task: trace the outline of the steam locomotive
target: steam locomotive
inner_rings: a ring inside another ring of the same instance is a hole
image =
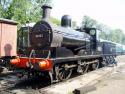
[[[19,68],[21,68],[25,70],[25,72],[21,75],[28,75],[28,77],[40,75],[49,76],[51,81],[51,83],[55,81],[62,81],[67,79],[70,78],[70,77],[72,73],[75,69],[78,73],[83,74],[87,72],[89,68],[89,70],[94,70],[100,67],[107,65],[112,62],[115,62],[114,57],[115,59],[116,53],[116,45],[110,42],[101,41],[97,39],[97,32],[95,28],[80,28],[75,30],[71,28],[71,17],[67,15],[64,15],[61,20],[61,26],[57,26],[50,22],[49,17],[50,19],[50,14],[52,7],[45,5],[42,6],[43,12],[42,20],[38,22],[34,25],[29,33],[29,45],[28,49],[29,53],[20,56],[15,59],[11,60],[11,64]]]

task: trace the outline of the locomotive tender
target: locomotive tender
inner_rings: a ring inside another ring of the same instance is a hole
[[[45,5],[43,7],[42,5],[43,12],[43,16],[42,20],[36,23],[33,27],[29,33],[29,37],[30,45],[29,44],[30,53],[27,55],[18,57],[15,59],[11,60],[11,64],[16,66],[16,67],[25,69],[27,71],[23,74],[24,76],[26,72],[29,77],[31,76],[42,75],[49,75],[51,82],[56,81],[62,81],[68,79],[71,75],[73,70],[76,70],[77,72],[82,74],[87,72],[89,68],[90,69],[93,70],[99,68],[97,67],[103,66],[111,62],[114,62],[114,57],[116,56],[115,51],[115,44],[106,42],[100,42],[97,38],[97,33],[95,28],[82,28],[75,30],[71,28],[71,20],[70,16],[66,15],[63,16],[61,20],[61,26],[56,26],[52,23],[49,20],[50,14],[52,7]]]

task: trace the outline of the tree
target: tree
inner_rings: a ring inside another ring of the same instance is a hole
[[[85,27],[94,28],[95,26],[95,29],[97,25],[97,21],[93,19],[92,19],[88,16],[84,16],[82,22],[82,27],[83,27],[87,28]]]
[[[51,22],[57,25],[60,25],[61,23],[61,21],[55,18],[51,17],[50,20]]]
[[[0,0],[0,17],[6,16],[5,15],[6,11],[9,6],[9,3],[12,1],[10,0]]]
[[[95,20],[91,18],[88,16],[84,16],[83,19],[82,23],[82,27],[86,28],[85,27],[93,28],[93,27],[97,29],[98,30],[100,30],[100,32],[98,33],[99,35],[98,34],[99,38],[100,38],[114,42],[121,43],[121,44],[125,44],[125,35],[121,29],[112,29],[108,26],[101,23],[99,23]]]
[[[41,10],[41,8],[42,4],[52,1],[50,0],[1,0],[0,3],[1,7],[0,5],[0,15],[1,13],[0,17],[10,19],[15,20],[21,24],[25,24],[27,21],[31,22],[35,22],[41,19],[41,13],[42,15]]]
[[[125,46],[125,33],[122,39],[122,42]]]
[[[116,30],[112,30],[111,34],[110,32],[110,36],[109,40],[114,42],[121,43],[122,45],[123,42],[122,41],[125,35],[124,34],[122,30],[120,29],[114,29]]]
[[[78,28],[77,27],[76,21],[72,21],[72,28],[74,29]]]
[[[98,23],[96,28],[99,30],[100,30],[99,35],[100,38],[107,40],[109,40],[110,36],[110,34],[112,30],[109,26],[99,23],[99,25]]]

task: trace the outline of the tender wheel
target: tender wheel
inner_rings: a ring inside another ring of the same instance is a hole
[[[99,62],[95,62],[97,63],[93,63],[92,66],[92,70],[95,70],[99,68]]]
[[[110,58],[108,57],[106,57],[106,65],[108,66],[110,63]]]
[[[108,66],[107,65],[106,61],[107,63],[106,58],[103,58],[102,63],[101,61],[102,67]]]
[[[72,73],[72,69],[67,67],[69,65],[66,64],[64,65],[58,66],[57,73],[57,77],[58,77],[60,81],[62,81],[66,80],[70,78]]]

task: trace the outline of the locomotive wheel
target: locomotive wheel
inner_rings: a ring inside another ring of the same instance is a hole
[[[93,63],[92,66],[92,70],[94,70],[98,69],[99,65],[99,62],[95,62],[97,63]]]
[[[108,57],[106,57],[106,65],[108,66],[110,63],[110,58]]]
[[[85,65],[81,66],[82,71],[81,74],[84,74],[88,72],[89,64],[83,64]]]
[[[72,73],[72,69],[71,68],[67,68],[67,64],[64,64],[66,65],[59,66],[57,70],[57,75],[60,81],[62,81],[66,80],[70,78]]]
[[[103,67],[107,66],[106,59],[104,57],[102,63],[101,61],[102,67]]]

